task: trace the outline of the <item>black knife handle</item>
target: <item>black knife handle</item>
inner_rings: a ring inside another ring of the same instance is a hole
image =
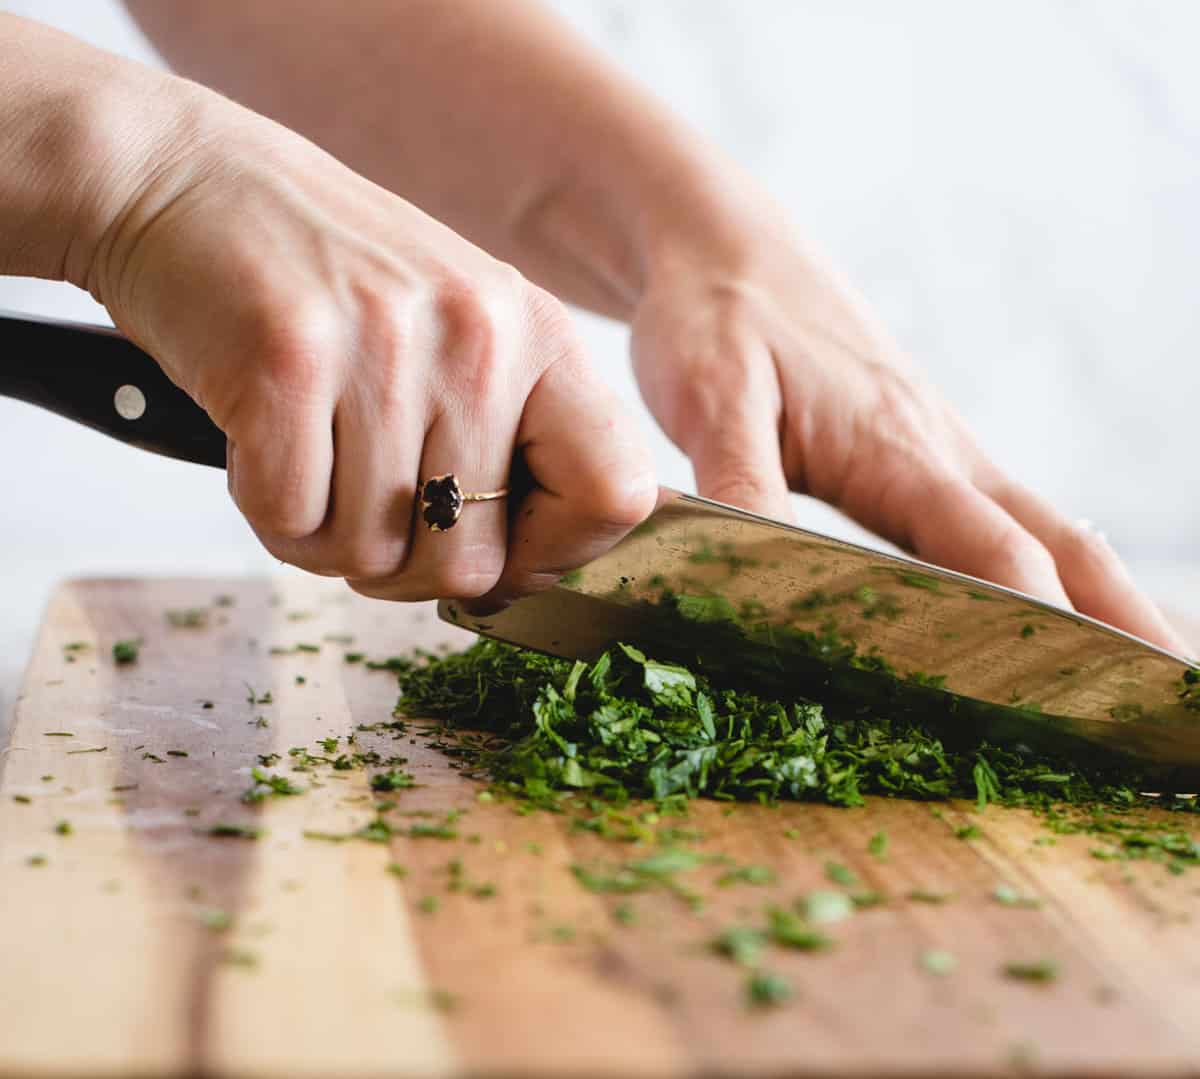
[[[154,360],[137,346],[107,328],[0,314],[0,396],[21,400],[43,408],[136,447],[162,455],[220,468],[226,466],[226,438],[202,408],[170,381]]]

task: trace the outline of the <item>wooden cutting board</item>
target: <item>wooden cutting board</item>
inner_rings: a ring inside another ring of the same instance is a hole
[[[568,818],[476,801],[481,785],[462,776],[416,723],[402,739],[360,733],[360,743],[407,756],[420,785],[399,795],[403,812],[463,810],[456,840],[397,838],[388,843],[305,839],[305,829],[346,834],[373,817],[367,771],[295,776],[308,792],[247,807],[238,800],[257,755],[287,750],[388,719],[397,696],[393,676],[344,661],[347,650],[379,657],[464,642],[426,607],[377,605],[321,583],[89,580],[64,585],[50,606],[0,765],[0,1076],[374,1076],[997,1075],[1023,1071],[1068,1075],[1178,1075],[1200,1072],[1200,869],[1174,876],[1161,864],[1101,862],[1088,854],[1096,840],[1076,835],[1038,846],[1047,831],[1026,812],[873,800],[867,809],[695,805],[685,825],[705,834],[699,849],[776,869],[777,885],[713,888],[714,900],[698,914],[670,893],[605,897],[580,888],[569,865],[647,853],[572,828]],[[841,862],[890,901],[828,928],[838,945],[827,953],[773,955],[769,966],[792,979],[797,995],[779,1008],[753,1011],[744,1001],[744,973],[703,946],[719,928],[822,887],[827,860]],[[1060,978],[1044,986],[1003,977],[1005,962],[1044,959],[1058,963]],[[1004,906],[990,896],[1000,882],[1044,900],[1039,910]],[[468,880],[495,886],[491,898],[447,890],[454,858]],[[114,639],[143,637],[139,661],[117,668],[110,657]],[[919,959],[929,948],[953,952],[958,969],[937,977]],[[259,840],[209,837],[216,822],[262,827]],[[165,611],[205,608],[207,627],[169,626]],[[868,853],[869,837],[883,830],[890,840],[886,862]],[[906,898],[913,889],[953,895],[941,905]],[[637,911],[633,926],[613,917],[623,900]],[[954,829],[976,822],[982,838],[957,840]],[[270,653],[299,644],[319,645],[319,652]]]

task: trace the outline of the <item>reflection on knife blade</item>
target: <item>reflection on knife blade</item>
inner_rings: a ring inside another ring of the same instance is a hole
[[[619,640],[643,646],[661,657],[701,663],[704,671],[722,680],[801,692],[808,697],[864,704],[886,699],[893,714],[977,725],[995,742],[1022,742],[1057,751],[1126,755],[1180,781],[1200,774],[1200,700],[1184,660],[1115,629],[1004,588],[899,556],[889,555],[690,496],[671,493],[656,512],[618,546],[548,591],[476,620],[451,601],[441,604],[442,617],[489,636],[566,657],[592,659]]]

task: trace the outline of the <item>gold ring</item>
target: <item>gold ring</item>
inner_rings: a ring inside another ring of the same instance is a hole
[[[423,521],[432,532],[447,531],[458,522],[465,504],[471,502],[487,502],[505,498],[510,493],[507,487],[487,492],[463,492],[455,473],[431,477],[423,482],[420,489],[420,504]]]

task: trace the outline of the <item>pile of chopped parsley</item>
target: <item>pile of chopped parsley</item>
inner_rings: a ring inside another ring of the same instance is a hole
[[[391,661],[402,688],[397,714],[436,718],[461,734],[458,751],[485,769],[499,788],[521,799],[550,809],[568,791],[616,804],[701,797],[767,803],[790,799],[856,807],[867,794],[927,800],[969,797],[981,807],[990,802],[1046,809],[1056,804],[1131,807],[1142,801],[1140,776],[1133,771],[1050,758],[1021,746],[1000,746],[976,739],[947,740],[951,733],[863,708],[836,713],[814,700],[778,700],[714,684],[686,667],[656,661],[630,645],[617,645],[591,665],[547,656],[482,639],[464,652],[443,656],[425,654],[412,661]],[[481,732],[495,737],[482,741],[467,732]]]

